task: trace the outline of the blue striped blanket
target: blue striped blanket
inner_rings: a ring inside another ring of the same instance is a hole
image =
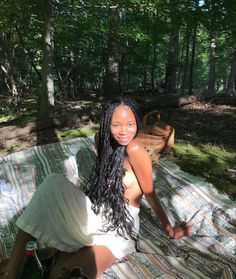
[[[176,165],[162,158],[158,166],[154,166],[153,173],[153,179],[158,196],[161,200],[172,223],[177,223],[181,220],[192,220],[193,228],[193,236],[171,241],[164,233],[158,220],[144,198],[140,213],[141,220],[140,237],[140,242],[143,252],[135,252],[106,270],[101,279],[108,278],[127,279],[138,278],[142,279],[161,278],[165,279],[174,278],[197,279],[195,278],[233,279],[236,273],[235,245],[236,221],[236,214],[235,203],[226,196],[218,193],[212,185],[208,184],[200,177],[195,177],[183,172]],[[88,175],[95,158],[92,137],[75,139],[31,148],[20,152],[14,153],[0,159],[0,261],[8,257],[15,239],[16,231],[15,221],[27,205],[36,188],[49,173],[62,173],[75,183],[83,183]]]

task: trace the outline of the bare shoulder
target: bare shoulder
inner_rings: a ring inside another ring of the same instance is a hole
[[[133,139],[127,146],[126,150],[128,157],[131,156],[146,156],[150,157],[149,156],[143,145],[136,139]]]
[[[138,140],[134,139],[128,144],[126,154],[127,152],[127,158],[135,173],[141,187],[143,190],[146,186],[144,185],[152,185],[152,165],[150,157],[148,153],[145,149],[144,147]]]

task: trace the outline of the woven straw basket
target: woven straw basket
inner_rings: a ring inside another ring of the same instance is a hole
[[[153,111],[151,112],[146,114],[143,119],[142,124],[142,128],[138,135],[138,139],[144,146],[150,155],[153,161],[157,163],[161,153],[162,153],[167,149],[168,149],[174,146],[175,129],[171,126],[162,121],[160,121],[160,113],[157,111]],[[148,118],[154,115],[156,119],[154,124],[147,124]]]

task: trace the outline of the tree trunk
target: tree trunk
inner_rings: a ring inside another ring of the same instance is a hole
[[[143,67],[143,83],[142,81],[143,93],[145,94],[147,89],[148,75],[148,66],[149,50],[149,45],[147,44],[146,43],[145,59]]]
[[[168,56],[166,69],[165,82],[164,87],[166,92],[171,93],[177,92],[176,91],[176,79],[177,75],[178,55],[178,51],[179,35],[179,31],[174,29],[171,33],[170,35],[169,44],[172,48],[169,51]]]
[[[44,19],[43,42],[43,65],[42,70],[43,86],[40,100],[39,117],[40,120],[50,117],[50,113],[54,106],[54,86],[53,69],[54,41],[53,43],[54,35],[54,31],[53,26],[51,20],[52,9],[52,5],[51,0],[43,0],[44,4]]]
[[[75,67],[73,67],[75,64],[75,55],[73,50],[70,50],[69,52],[70,62],[70,66],[72,70],[71,77],[69,80],[69,84],[70,96],[73,98],[71,99],[75,99],[76,94],[75,87]]]
[[[234,51],[232,60],[231,65],[229,76],[227,84],[226,93],[229,94],[235,94],[236,92],[236,48]]]
[[[125,91],[126,78],[125,73],[126,58],[126,54],[123,52],[121,56],[121,57],[119,65],[119,87],[122,93]]]
[[[114,6],[109,8],[108,15],[108,21],[110,29],[108,34],[107,51],[106,69],[103,83],[104,95],[107,98],[109,98],[120,93],[119,82],[119,58],[120,60],[119,49],[118,44],[117,29],[120,23],[120,11],[118,7]]]
[[[184,34],[182,46],[179,60],[179,69],[177,73],[176,90],[178,93],[179,89],[180,87],[181,89],[182,83],[181,85],[182,70],[183,68],[184,54],[186,42],[186,31]]]
[[[189,82],[189,87],[188,94],[191,95],[193,90],[193,73],[195,57],[196,43],[197,27],[197,23],[195,23],[192,36],[192,47],[191,60],[190,65]]]
[[[127,72],[126,83],[126,90],[129,90],[131,75],[131,68],[129,68]]]
[[[153,42],[153,61],[152,65],[151,80],[151,86],[152,94],[156,93],[155,92],[155,77],[156,61],[156,48],[157,44],[155,39]]]
[[[184,72],[183,76],[182,85],[181,94],[182,96],[185,95],[184,92],[185,90],[186,78],[188,70],[189,62],[189,42],[190,32],[188,28],[188,26],[185,28],[187,29],[186,32],[186,54],[185,61]]]
[[[215,39],[213,39],[211,40],[209,60],[210,66],[209,74],[208,87],[208,94],[211,95],[215,93],[215,89],[216,75],[215,71],[216,65],[216,58],[215,47],[216,49]]]
[[[2,31],[2,36],[0,39],[0,56],[2,57],[3,63],[1,63],[1,68],[6,78],[6,85],[10,92],[10,103],[14,103],[13,104],[17,111],[19,111],[19,103],[20,99],[16,84],[15,78],[13,72],[14,74],[14,72],[11,65],[13,65],[12,64],[9,59],[9,57],[7,51],[6,40],[5,35]],[[8,83],[9,81],[9,85]]]

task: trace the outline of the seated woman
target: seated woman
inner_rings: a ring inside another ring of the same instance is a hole
[[[36,191],[26,209],[17,221],[19,229],[9,262],[5,268],[4,279],[15,279],[23,261],[26,242],[30,240],[35,239],[62,252],[50,274],[50,279],[59,278],[63,268],[70,269],[77,266],[81,268],[88,278],[96,278],[117,260],[138,249],[139,217],[139,206],[144,195],[161,222],[163,228],[170,238],[178,239],[191,234],[191,225],[184,222],[173,228],[156,195],[152,180],[152,165],[148,153],[136,138],[141,124],[139,107],[135,101],[126,97],[116,97],[105,105],[101,116],[99,133],[97,139],[97,155],[96,162],[89,179],[82,190],[60,174],[52,174],[46,178]]]

